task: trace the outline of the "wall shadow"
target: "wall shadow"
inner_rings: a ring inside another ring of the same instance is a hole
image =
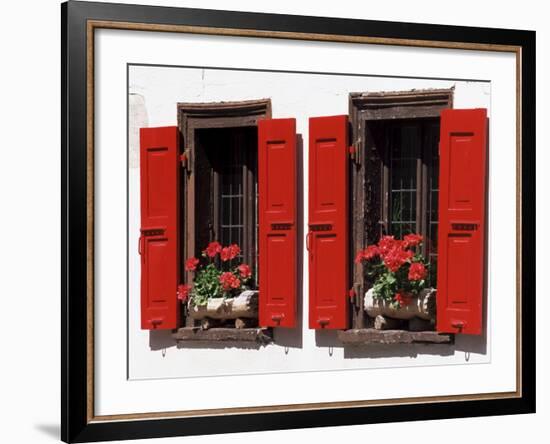
[[[35,423],[34,428],[44,434],[56,440],[60,440],[60,425],[58,424],[36,424]]]
[[[344,347],[344,359],[354,359],[369,358],[373,359],[399,357],[406,357],[415,358],[421,355],[429,355],[450,356],[455,353],[455,346],[447,344],[406,344],[398,345],[394,344],[390,345],[382,344],[367,344],[369,345],[349,346]]]
[[[338,330],[327,329],[325,330],[315,330],[315,341],[317,347],[324,347],[341,348],[345,345],[338,339],[337,334]]]
[[[177,349],[210,349],[214,350],[219,349],[239,349],[258,350],[261,348],[266,347],[266,345],[255,342],[227,341],[220,342],[204,341],[181,341],[177,342]]]
[[[484,327],[482,335],[455,335],[455,344],[454,346],[457,351],[468,353],[473,353],[487,355],[487,331]]]
[[[173,339],[171,330],[151,330],[149,336],[149,346],[151,350],[160,350],[165,349],[176,346],[176,341]]]
[[[316,347],[344,348],[344,359],[375,358],[410,357],[414,358],[420,355],[427,355],[450,356],[457,352],[472,353],[486,355],[487,351],[487,337],[485,332],[483,335],[455,335],[455,343],[441,344],[426,343],[400,344],[375,344],[353,345],[344,344],[339,340],[336,330],[316,330],[315,335]]]
[[[289,348],[303,348],[303,302],[304,294],[303,290],[304,276],[303,272],[304,228],[304,212],[303,208],[304,200],[303,190],[304,164],[303,138],[302,134],[296,134],[296,183],[297,185],[295,227],[296,225],[296,326],[293,328],[274,328],[274,341],[276,345]]]

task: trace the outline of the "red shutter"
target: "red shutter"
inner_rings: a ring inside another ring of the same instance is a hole
[[[441,115],[439,201],[438,271],[437,286],[437,331],[444,332],[474,334],[482,334],[482,309],[485,269],[485,230],[487,123],[486,109],[465,109],[463,110],[444,110]]]
[[[140,169],[141,191],[141,231],[139,241],[139,251],[141,255],[141,329],[172,329],[178,327],[179,305],[176,293],[179,280],[178,227],[178,188],[179,183],[178,146],[178,131],[176,127],[163,127],[159,128],[142,128],[140,132]]]
[[[261,326],[282,327],[294,327],[296,319],[296,294],[297,290],[296,271],[296,154],[296,119],[267,119],[258,121],[258,142],[259,232],[259,321]]]
[[[349,158],[348,135],[348,116],[340,116],[309,118],[309,229],[306,239],[306,246],[309,252],[309,327],[313,329],[325,328],[330,329],[344,329],[348,327],[348,293],[349,289],[348,244],[348,166]]]

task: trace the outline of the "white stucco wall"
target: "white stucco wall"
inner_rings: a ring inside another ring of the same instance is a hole
[[[356,76],[243,71],[151,66],[129,66],[129,183],[128,245],[129,271],[128,313],[129,379],[201,376],[253,373],[290,372],[385,367],[484,363],[490,360],[490,327],[486,336],[457,335],[455,345],[408,345],[345,347],[337,340],[335,331],[316,331],[307,329],[308,297],[308,264],[305,249],[302,253],[302,299],[298,301],[298,327],[294,329],[275,329],[275,342],[265,347],[240,347],[215,344],[185,344],[177,346],[167,331],[152,332],[140,330],[140,259],[136,247],[139,234],[139,143],[137,132],[140,126],[164,126],[177,124],[176,103],[184,102],[232,101],[265,98],[271,98],[273,118],[296,117],[297,131],[303,138],[302,175],[299,179],[305,205],[301,211],[302,233],[306,232],[308,189],[307,185],[308,171],[308,118],[315,116],[348,114],[348,92],[381,91],[455,87],[454,108],[487,107],[490,116],[490,83],[485,82]],[[490,323],[491,301],[489,297],[488,323]]]

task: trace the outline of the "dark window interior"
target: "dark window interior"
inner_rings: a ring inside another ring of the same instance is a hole
[[[368,213],[381,220],[370,221],[369,225],[377,224],[380,228],[379,235],[388,234],[401,238],[406,234],[414,232],[420,233],[425,237],[423,253],[431,264],[431,285],[435,286],[437,269],[438,190],[439,170],[439,155],[438,151],[439,135],[439,119],[421,119],[406,119],[367,121],[367,138],[374,138],[373,146],[376,153],[372,152],[368,155],[380,164],[380,198],[371,200],[381,207],[369,209]]]
[[[196,254],[200,254],[203,248],[212,240],[218,240],[223,246],[235,243],[241,247],[241,253],[237,260],[247,263],[252,267],[257,283],[257,234],[258,230],[257,213],[257,127],[249,127],[196,129],[195,171],[196,177],[196,198],[195,205],[197,221],[196,226]]]
[[[439,120],[426,127],[424,136],[426,151],[425,159],[427,174],[427,222],[426,231],[425,254],[431,265],[432,272],[431,277],[432,282],[430,284],[435,287],[436,283],[435,277],[437,276],[437,251],[438,229],[438,220],[439,178],[439,133],[440,135]]]
[[[389,189],[390,193],[389,232],[399,238],[406,234],[416,231],[417,219],[416,206],[418,191],[417,173],[420,147],[418,133],[420,129],[417,125],[388,125],[389,147]]]

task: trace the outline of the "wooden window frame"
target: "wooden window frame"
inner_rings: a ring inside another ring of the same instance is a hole
[[[369,137],[369,122],[374,121],[427,118],[439,118],[442,110],[453,107],[454,87],[446,89],[431,89],[378,92],[357,92],[349,94],[349,112],[353,161],[350,173],[350,258],[353,259],[355,253],[377,239],[379,231],[378,219],[369,214],[368,208],[387,207],[378,201],[384,197],[380,189],[381,184],[388,182],[382,175],[387,174],[381,166],[381,159],[366,154],[376,152],[372,137]],[[356,264],[352,259],[351,280],[355,296],[352,300],[353,306],[351,312],[353,328],[366,328],[363,295],[367,289],[362,263]],[[428,177],[423,170],[422,175],[423,180]]]
[[[194,161],[196,146],[196,130],[214,128],[250,127],[257,126],[260,119],[271,118],[271,100],[267,98],[255,100],[220,102],[194,103],[177,103],[177,110],[178,127],[181,138],[180,149],[186,158],[186,168],[181,181],[181,213],[184,226],[183,245],[182,250],[185,258],[195,254],[196,245],[195,238],[196,228],[195,211],[191,211],[195,206],[195,194],[196,188],[194,170]],[[247,197],[247,207],[254,204],[253,195],[247,191],[253,187],[253,177],[250,173],[246,179],[244,192]],[[182,269],[182,277],[185,282],[192,282],[192,274]],[[253,217],[250,211],[246,211],[247,225],[250,226]],[[247,262],[256,251],[246,251],[244,257]],[[254,235],[250,232],[244,235],[250,238]],[[248,239],[248,244],[252,244],[252,239]]]

